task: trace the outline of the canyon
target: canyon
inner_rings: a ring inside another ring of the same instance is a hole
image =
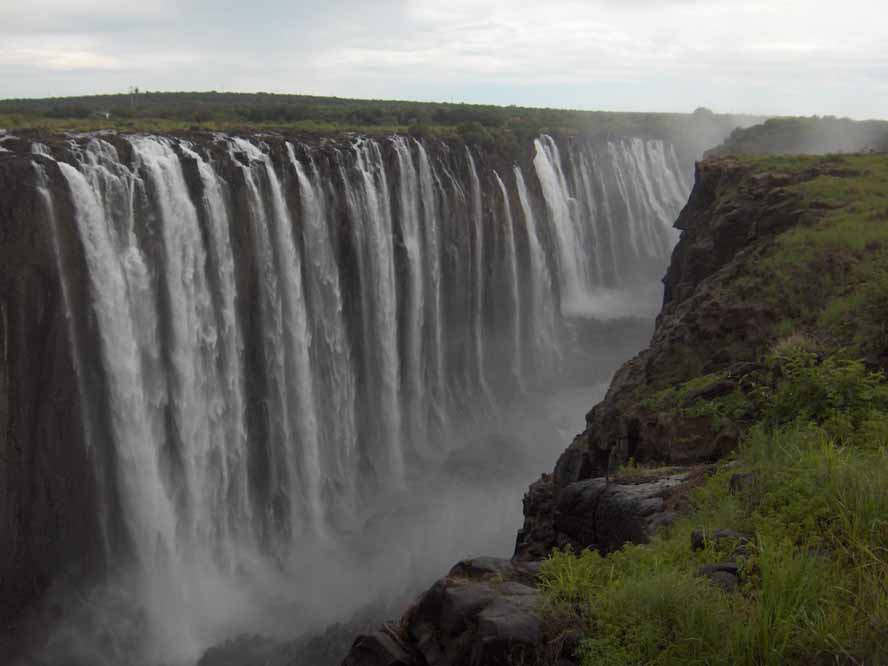
[[[406,137],[329,139],[268,134],[233,135],[193,132],[180,135],[4,135],[0,157],[2,256],[0,417],[6,425],[3,446],[2,584],[4,621],[21,637],[29,626],[58,626],[40,649],[115,660],[189,661],[215,642],[244,631],[316,631],[371,602],[412,594],[468,548],[502,548],[518,526],[502,519],[518,510],[521,491],[539,470],[551,465],[569,433],[539,425],[542,404],[574,399],[578,415],[589,406],[618,362],[643,344],[660,297],[657,285],[676,238],[671,226],[690,190],[689,165],[669,141],[647,137],[573,138],[543,134],[510,155],[453,141]]]

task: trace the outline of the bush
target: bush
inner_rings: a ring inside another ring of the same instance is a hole
[[[779,349],[769,360],[769,364],[780,379],[776,389],[766,389],[760,399],[765,405],[765,423],[771,427],[778,427],[795,421],[822,424],[834,436],[843,441],[851,437],[869,419],[881,419],[878,415],[888,410],[888,389],[881,374],[868,371],[862,361],[844,359],[834,356],[821,360],[818,355],[801,346],[791,345]]]

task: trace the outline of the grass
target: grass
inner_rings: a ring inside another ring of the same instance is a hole
[[[868,372],[861,362],[839,357],[821,358],[801,345],[788,343],[777,347],[767,360],[768,380],[759,387],[756,420],[735,457],[692,493],[693,512],[647,545],[629,545],[605,558],[589,550],[578,555],[555,552],[543,565],[544,612],[560,630],[571,627],[582,634],[580,653],[584,666],[644,664],[888,664],[888,427],[888,389],[883,376]],[[702,551],[690,552],[690,533],[701,528],[708,533],[722,527],[753,535],[753,542],[736,558],[741,570],[739,591],[726,593],[695,573],[701,565],[729,560],[737,544],[709,541]],[[729,491],[729,480],[736,472],[753,472],[754,483],[735,493]]]
[[[0,114],[0,127],[10,130],[25,129],[50,133],[83,132],[110,130],[129,132],[175,133],[198,130],[228,132],[240,130],[263,131],[280,131],[337,136],[351,132],[379,136],[408,131],[408,125],[365,125],[350,123],[323,122],[308,120],[287,122],[255,121],[228,119],[197,122],[185,119],[150,117],[75,118],[67,117],[51,117],[28,114]],[[430,127],[428,131],[441,135],[456,134],[454,128]]]
[[[748,270],[725,286],[727,298],[765,302],[774,306],[785,315],[779,325],[781,334],[815,331],[836,349],[846,347],[855,353],[881,353],[888,350],[888,334],[881,314],[888,303],[888,155],[831,156],[826,158],[798,157],[742,158],[750,163],[756,172],[800,173],[818,166],[823,171],[819,176],[786,188],[798,195],[800,208],[811,212],[813,222],[797,225],[779,236],[763,254],[749,263]]]

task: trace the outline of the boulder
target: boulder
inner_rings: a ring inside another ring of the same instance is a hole
[[[463,561],[454,566],[446,577],[439,580],[409,608],[398,626],[390,625],[356,640],[344,662],[344,666],[507,666],[530,659],[543,644],[544,636],[539,614],[539,594],[535,586],[537,566],[494,558],[478,558]]]
[[[671,525],[679,514],[676,502],[670,501],[683,492],[691,481],[692,472],[691,468],[670,468],[657,476],[629,478],[611,480],[605,477],[598,477],[569,484],[556,494],[551,478],[542,478],[525,497],[525,523],[517,538],[515,556],[522,561],[544,556],[554,548],[572,547],[576,552],[586,548],[593,548],[605,553],[618,549],[625,543],[645,543],[659,530]]]

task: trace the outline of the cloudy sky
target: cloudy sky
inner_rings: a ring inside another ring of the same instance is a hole
[[[197,90],[294,92],[355,97],[456,101],[595,109],[687,111],[701,105],[723,112],[845,115],[858,118],[888,117],[888,7],[883,0],[627,0],[325,0],[0,0],[0,98],[54,96],[125,91],[131,84],[147,90]]]

